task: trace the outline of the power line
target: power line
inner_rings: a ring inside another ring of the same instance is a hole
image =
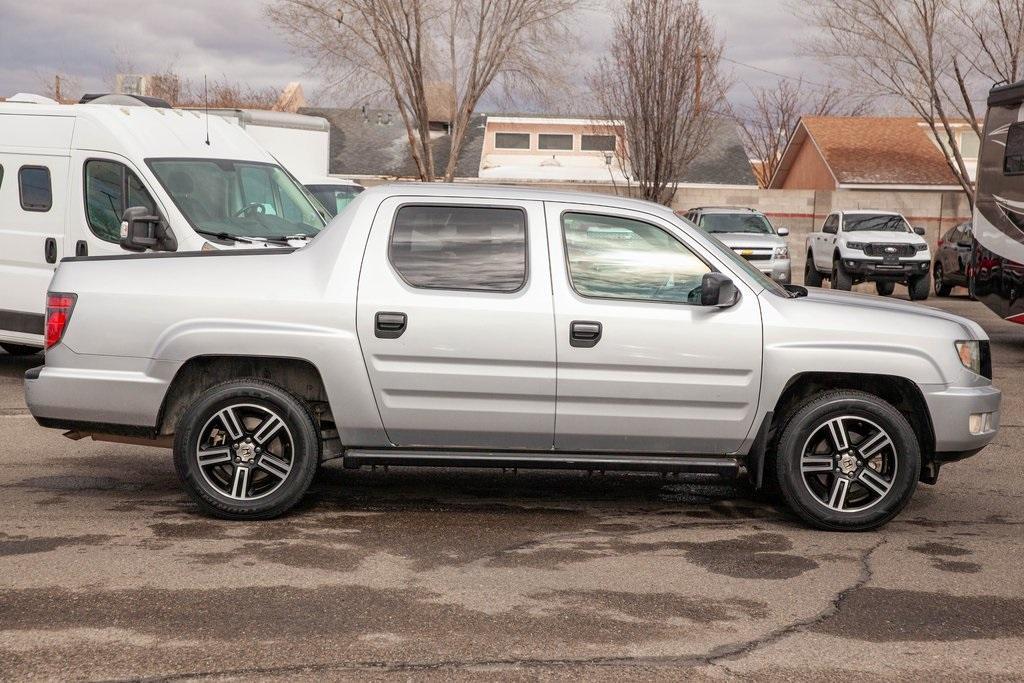
[[[831,87],[829,85],[799,77],[791,76],[753,65],[737,61],[721,55],[720,59],[735,65],[764,73],[785,79],[810,85],[821,87]]]

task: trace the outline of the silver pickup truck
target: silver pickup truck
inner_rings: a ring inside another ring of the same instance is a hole
[[[252,519],[278,516],[302,498],[322,460],[342,456],[346,468],[373,464],[618,469],[745,476],[757,487],[772,488],[809,524],[832,530],[868,529],[890,521],[909,500],[918,481],[935,483],[941,464],[973,455],[993,439],[999,422],[1000,392],[992,386],[989,343],[983,330],[972,321],[912,304],[854,294],[778,285],[712,237],[659,205],[605,196],[494,187],[411,184],[368,189],[304,248],[164,253],[63,259],[52,281],[47,308],[45,365],[26,372],[27,401],[38,423],[84,437],[170,446],[184,486],[204,511],[221,517]],[[128,210],[122,230],[129,247],[146,231]]]

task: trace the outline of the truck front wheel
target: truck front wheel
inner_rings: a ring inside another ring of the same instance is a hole
[[[929,295],[931,287],[931,278],[926,274],[911,278],[908,283],[908,290],[910,299],[915,301],[920,300],[926,300]]]
[[[882,526],[900,512],[914,492],[920,471],[920,448],[913,429],[905,417],[888,403],[868,393],[851,390],[831,390],[811,397],[794,409],[782,430],[776,454],[776,475],[782,496],[793,511],[811,526],[834,531],[864,531]]]
[[[188,408],[177,423],[174,444],[175,467],[187,491],[204,512],[225,519],[267,519],[279,516],[296,504],[308,490],[320,461],[321,441],[316,424],[308,405],[280,387],[260,379],[241,379],[219,384],[203,392]]]

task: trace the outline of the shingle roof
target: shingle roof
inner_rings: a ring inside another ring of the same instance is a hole
[[[750,163],[749,157],[742,142],[736,122],[722,117],[718,121],[709,141],[690,165],[680,182],[691,183],[733,185],[758,185]]]
[[[400,177],[417,177],[416,167],[411,157],[406,129],[398,113],[390,110],[366,109],[302,108],[299,113],[327,118],[331,126],[329,170],[331,174],[352,175],[374,175]],[[474,115],[465,139],[456,171],[456,178],[478,178],[483,141],[485,116]],[[432,141],[436,174],[442,175],[448,162],[449,135],[440,135]]]
[[[949,185],[956,185],[957,181],[946,163],[942,152],[931,138],[928,130],[919,118],[905,117],[806,117],[801,119],[801,125],[811,137],[840,184]]]

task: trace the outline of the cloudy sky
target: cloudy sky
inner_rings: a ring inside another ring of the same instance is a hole
[[[265,19],[263,0],[46,0],[40,1],[0,0],[0,96],[22,91],[39,92],[58,72],[74,78],[80,91],[94,92],[108,89],[120,55],[128,55],[138,72],[154,71],[173,64],[182,75],[200,79],[205,72],[212,80],[224,78],[257,86],[281,86],[289,81],[302,80],[308,100],[328,104],[338,97],[321,91],[318,80],[301,57],[293,54],[283,36]],[[756,69],[820,80],[825,78],[822,69],[799,55],[799,46],[808,31],[790,12],[787,0],[703,0],[704,5],[716,18],[727,43],[726,55],[737,83],[729,97],[741,105],[747,100],[749,85],[771,85],[778,77]],[[604,51],[612,29],[608,11],[589,11],[580,16],[582,49],[577,52],[581,68],[586,68]],[[599,0],[614,5],[615,0]]]

